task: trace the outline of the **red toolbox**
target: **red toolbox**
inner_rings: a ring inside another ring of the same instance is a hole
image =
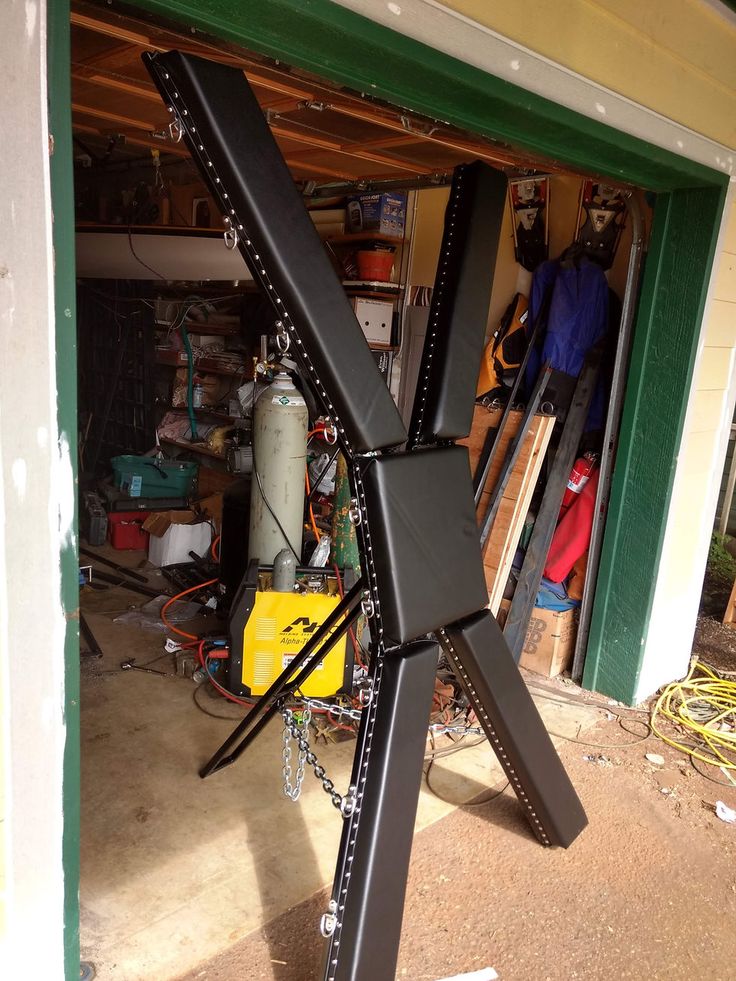
[[[145,511],[122,511],[108,513],[108,536],[113,547],[122,550],[135,550],[139,549],[146,550],[148,545],[149,533],[143,530],[142,526],[149,513]]]

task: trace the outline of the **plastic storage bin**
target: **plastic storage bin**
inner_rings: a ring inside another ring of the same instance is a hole
[[[132,497],[164,498],[185,497],[192,495],[198,471],[198,464],[193,462],[165,461],[156,458],[127,455],[113,457],[111,461],[113,469],[115,486],[126,492]]]
[[[148,516],[147,512],[136,511],[109,512],[108,519],[108,529],[110,542],[115,549],[128,550],[147,549],[149,537],[149,533],[143,530],[143,524]]]

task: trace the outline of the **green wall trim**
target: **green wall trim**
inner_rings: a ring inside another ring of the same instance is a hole
[[[137,6],[188,27],[237,44],[368,94],[448,122],[490,138],[594,174],[656,190],[716,183],[723,177],[715,171],[619,131],[466,64],[326,0],[172,0],[139,0]]]
[[[70,55],[70,20],[68,0],[53,0],[47,6],[48,43],[47,62],[49,104],[49,131],[53,138],[53,151],[49,159],[53,210],[54,283],[55,297],[57,416],[59,438],[67,440],[77,496],[77,464],[76,283],[75,278],[73,156],[71,125]],[[63,799],[64,950],[64,974],[66,981],[78,981],[80,968],[79,911],[80,778],[78,568],[76,518],[73,543],[63,549],[60,556],[62,606],[66,617],[65,654],[65,714],[66,737],[64,753]]]
[[[657,197],[651,240],[641,291],[620,434],[619,453],[614,474],[583,681],[584,686],[631,704],[635,699],[654,596],[656,575],[661,557],[677,461],[694,370],[699,336],[708,285],[727,188],[726,182],[720,187],[665,193]]]

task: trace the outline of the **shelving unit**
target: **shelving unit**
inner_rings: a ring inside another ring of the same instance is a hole
[[[194,370],[203,374],[219,374],[231,377],[244,375],[247,369],[244,365],[239,368],[229,369],[215,363],[206,358],[200,358],[194,361]],[[185,352],[180,352],[158,348],[156,348],[156,363],[177,368],[188,366],[188,360]]]
[[[216,419],[226,423],[234,423],[241,417],[234,417],[220,411],[206,407],[196,407],[192,410],[197,417],[208,417]],[[170,406],[165,411],[181,414],[188,414],[189,410],[187,407],[177,406]]]
[[[160,443],[202,455],[212,459],[215,459],[224,463],[226,459],[225,455],[214,451],[202,444],[192,443],[186,440],[178,440],[165,437],[160,437]]]

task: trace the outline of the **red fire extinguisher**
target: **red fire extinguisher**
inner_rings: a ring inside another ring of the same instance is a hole
[[[575,461],[568,480],[567,485],[562,501],[558,519],[561,519],[576,498],[581,492],[588,481],[597,461],[597,454],[589,451]]]

